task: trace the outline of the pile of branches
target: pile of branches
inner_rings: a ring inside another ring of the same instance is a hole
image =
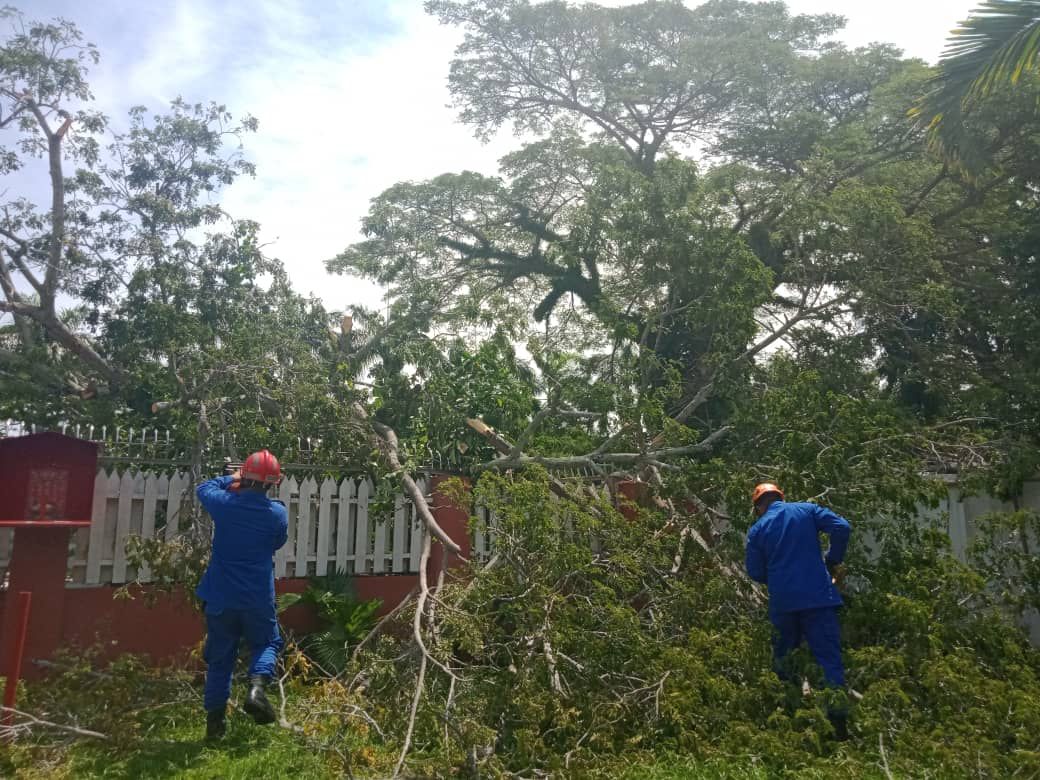
[[[710,513],[649,496],[644,508],[623,513],[605,497],[565,486],[534,462],[520,471],[487,469],[471,489],[460,481],[451,500],[486,507],[496,520],[493,557],[482,565],[448,554],[437,571],[429,570],[433,533],[425,530],[419,587],[358,644],[335,681],[349,710],[339,722],[355,724],[396,752],[395,777],[422,768],[471,776],[535,776],[586,771],[645,752],[691,753],[701,758],[740,755],[783,771],[823,770],[839,748],[856,770],[953,771],[972,753],[974,761],[998,773],[1026,765],[1040,771],[1040,743],[1031,729],[1040,725],[1040,706],[1022,698],[1022,691],[1040,692],[1040,659],[1022,633],[992,601],[978,572],[954,560],[942,533],[910,523],[884,536],[882,556],[867,557],[862,547],[852,550],[852,565],[860,576],[845,617],[850,686],[864,693],[853,705],[854,746],[836,748],[825,713],[831,696],[807,654],[796,655],[796,669],[814,693],[783,683],[773,674],[763,597],[739,571],[740,530],[719,532]],[[938,728],[970,730],[986,747],[971,751],[932,734]],[[956,708],[949,691],[963,692]]]

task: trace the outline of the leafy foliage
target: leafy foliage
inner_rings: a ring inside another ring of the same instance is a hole
[[[333,674],[341,672],[346,666],[352,650],[374,627],[381,600],[360,601],[356,597],[348,575],[341,571],[331,575],[313,578],[302,593],[285,593],[278,597],[278,607],[279,613],[297,605],[305,605],[314,608],[325,627],[318,632],[304,637],[301,648],[311,654],[324,671]]]
[[[854,577],[843,613],[845,655],[851,686],[864,696],[851,704],[852,742],[842,747],[829,741],[821,673],[801,650],[796,665],[820,691],[805,699],[798,687],[782,683],[771,671],[768,625],[763,611],[749,610],[738,586],[709,554],[665,526],[668,519],[645,511],[630,520],[608,506],[561,501],[533,468],[517,477],[484,476],[474,497],[497,514],[496,564],[438,595],[445,605],[433,653],[460,678],[452,684],[440,673],[421,702],[417,740],[426,747],[417,762],[434,758],[442,767],[479,765],[490,774],[533,770],[579,774],[619,768],[646,755],[679,754],[696,767],[733,759],[762,767],[769,776],[830,776],[837,761],[850,776],[873,776],[885,760],[895,774],[957,775],[967,763],[995,775],[1040,769],[1040,744],[1037,739],[1040,658],[983,586],[983,573],[953,559],[944,534],[913,522],[889,523],[872,553],[865,523],[854,517]],[[369,711],[391,714],[406,707],[400,680],[410,672],[398,641],[389,636],[362,661]],[[453,725],[444,732],[445,712]]]

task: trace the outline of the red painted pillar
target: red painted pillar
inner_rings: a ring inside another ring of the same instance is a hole
[[[648,492],[648,485],[644,482],[629,480],[618,481],[616,486],[618,510],[628,520],[635,520],[638,512],[638,508],[646,504]]]
[[[14,634],[4,634],[9,637],[11,650],[4,669],[6,679],[3,700],[3,706],[8,709],[13,709],[16,703],[18,682],[21,677],[22,664],[27,636],[29,618],[31,610],[32,592],[18,592],[17,617]],[[9,725],[13,720],[13,713],[5,711],[0,717],[0,724]]]
[[[37,670],[32,664],[32,659],[49,659],[61,643],[65,583],[68,553],[68,528],[23,526],[17,527],[8,571],[10,578],[2,632],[0,668],[9,669],[15,650],[11,640],[17,635],[20,616],[11,594],[22,592],[32,592],[33,608],[29,620],[23,671],[23,677],[33,677]]]
[[[441,474],[431,476],[432,511],[437,523],[445,532],[461,549],[462,556],[468,560],[471,555],[471,542],[469,530],[469,522],[470,514],[468,506],[460,506],[441,491],[441,486],[446,480],[459,478]],[[453,553],[448,552],[440,542],[434,539],[427,571],[432,583],[438,575],[444,562],[450,568],[463,564]],[[469,487],[469,481],[462,477],[465,486]]]

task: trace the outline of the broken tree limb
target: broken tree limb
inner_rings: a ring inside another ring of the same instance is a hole
[[[0,708],[0,712],[9,715],[13,715],[21,721],[6,725],[0,726],[0,734],[5,738],[12,738],[20,732],[29,733],[34,725],[54,729],[78,736],[104,740],[109,740],[108,735],[94,731],[64,724],[57,723],[39,718],[30,714],[13,708],[4,706]]]
[[[586,467],[598,470],[602,465],[622,466],[661,465],[670,458],[685,457],[705,454],[711,450],[717,442],[732,430],[731,426],[726,426],[714,432],[696,444],[658,449],[644,453],[610,453],[594,451],[583,455],[555,457],[529,456],[514,453],[517,448],[512,446],[504,453],[505,457],[479,465],[478,470],[494,469],[499,470],[523,467],[527,465],[536,464],[549,468],[567,468]],[[496,439],[506,441],[481,420],[468,420],[469,424],[494,444]]]
[[[686,528],[685,534],[714,559],[727,575],[736,579],[745,579],[738,567],[723,560],[704,537],[687,523],[680,520],[678,512],[672,503],[656,496],[653,502],[656,508],[666,513],[670,519],[663,530],[681,527]],[[485,437],[495,449],[507,456],[515,448],[508,440],[479,419],[467,418],[469,426]],[[657,453],[665,452],[666,456],[673,457],[679,454],[705,452],[732,429],[727,426],[718,430],[697,444],[684,447],[668,448]],[[518,465],[529,463],[538,463],[545,465],[564,463],[573,466],[575,458],[541,458],[525,456]],[[569,492],[564,484],[550,475],[550,489],[560,497],[569,498]],[[509,468],[511,462],[515,464],[515,459],[505,458],[485,464],[480,468]],[[765,596],[755,582],[751,584],[751,599],[757,603],[764,603]],[[710,511],[698,497],[695,501],[706,514]]]
[[[362,404],[355,403],[353,408],[359,419],[367,423],[374,433],[370,438],[376,449],[381,453],[393,472],[398,474],[405,492],[412,501],[417,512],[432,535],[438,539],[444,546],[461,560],[465,561],[461,548],[438,524],[431,511],[425,496],[411,476],[407,472],[400,460],[397,435],[389,426],[369,418]]]
[[[474,430],[479,433],[502,455],[507,456],[511,453],[514,447],[509,441],[479,418],[467,418],[467,424]],[[549,479],[550,488],[554,494],[561,498],[570,498],[570,493],[564,483],[550,474]]]

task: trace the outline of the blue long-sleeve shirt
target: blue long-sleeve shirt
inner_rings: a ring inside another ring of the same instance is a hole
[[[234,478],[226,476],[208,480],[197,487],[197,498],[213,519],[214,531],[210,563],[195,593],[206,603],[206,612],[217,614],[226,609],[255,609],[274,610],[274,578],[273,555],[287,540],[287,509],[282,503],[255,491],[228,491]]]
[[[781,613],[843,604],[826,565],[842,563],[852,529],[848,521],[826,508],[810,503],[789,503],[776,500],[749,530],[746,548],[746,570],[751,578],[768,586],[770,613]],[[829,535],[830,544],[825,559],[822,555],[818,535],[821,531]]]

